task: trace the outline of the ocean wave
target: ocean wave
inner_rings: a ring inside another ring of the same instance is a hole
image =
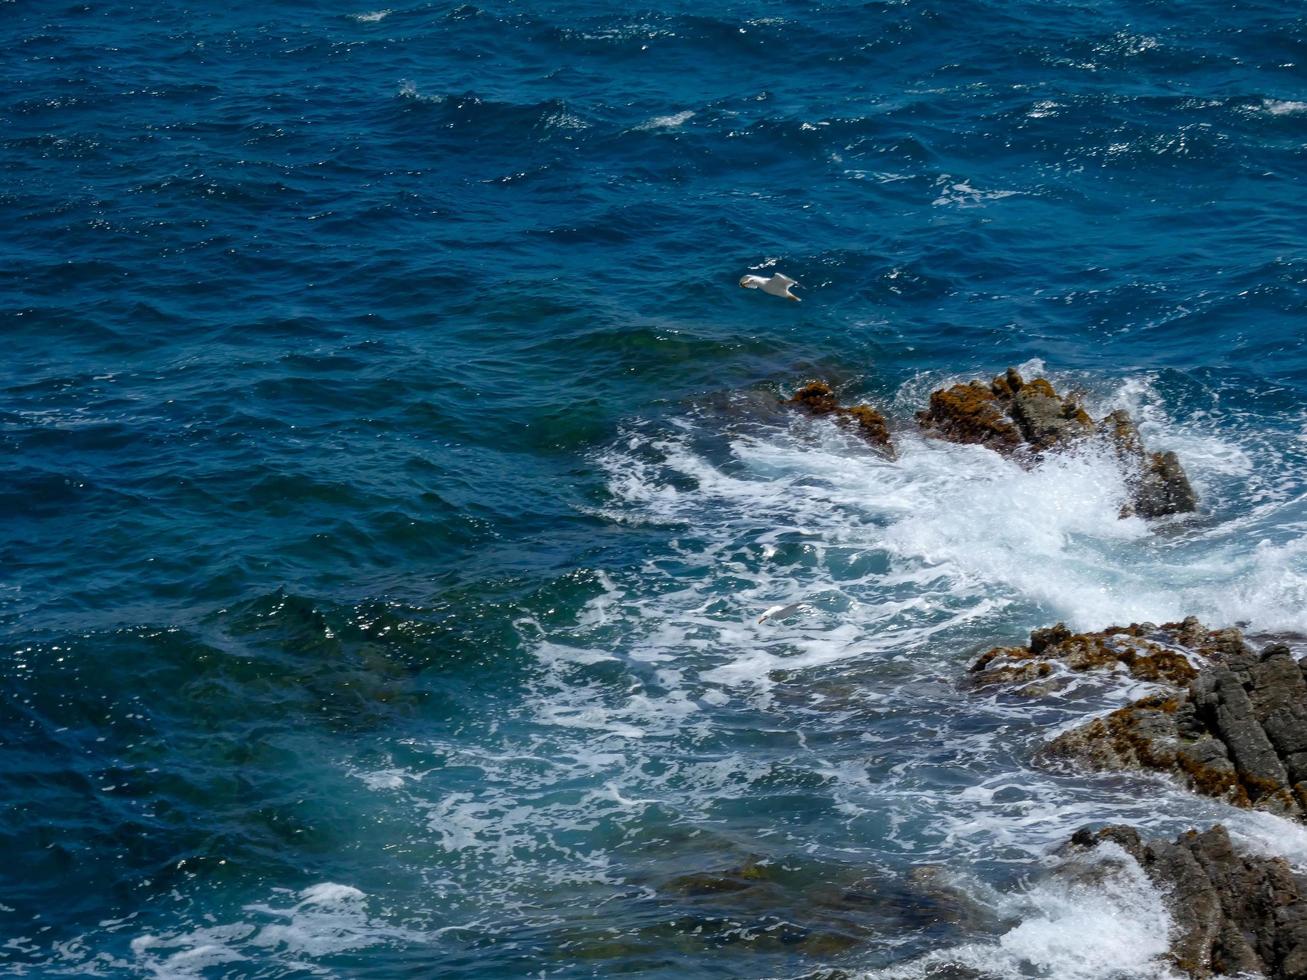
[[[1173,926],[1160,894],[1134,860],[1118,848],[1104,846],[1090,859],[1099,869],[1092,884],[1077,880],[1049,880],[1006,894],[992,894],[998,916],[1019,921],[993,943],[979,942],[939,951],[908,964],[863,974],[864,980],[922,980],[949,975],[949,968],[988,980],[1020,980],[1027,977],[1055,977],[1061,980],[1092,980],[1128,976],[1137,980],[1180,980],[1170,962],[1167,937]]]

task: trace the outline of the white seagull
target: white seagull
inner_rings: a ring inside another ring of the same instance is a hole
[[[770,278],[752,274],[746,274],[739,280],[739,284],[742,288],[759,289],[769,294],[800,302],[800,298],[790,292],[790,288],[799,285],[795,280],[781,273],[775,273]]]
[[[806,612],[809,608],[807,602],[801,601],[785,605],[775,605],[764,611],[758,621],[759,625],[769,619],[782,619],[802,611]]]

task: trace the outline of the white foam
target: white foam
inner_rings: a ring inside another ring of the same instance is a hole
[[[350,766],[346,768],[350,775],[362,781],[370,790],[377,791],[398,790],[404,788],[407,783],[420,780],[424,774],[407,770],[397,767],[385,767],[377,769],[361,769]]]
[[[970,789],[918,789],[911,745],[896,746],[894,774],[870,788],[840,769],[829,791],[850,821],[874,808],[879,832],[931,816],[930,844],[905,832],[902,846],[951,856],[999,846],[1008,854],[1040,855],[1089,820],[1114,819],[1174,834],[1189,819],[1225,820],[1229,809],[1153,780],[1157,805],[1140,806],[1136,787],[1091,776],[1069,782],[1027,770],[1019,737],[1037,744],[1058,729],[1145,692],[1127,677],[1078,677],[1033,725],[1029,705],[1013,705],[992,694],[968,696],[968,709],[1028,735],[942,732],[931,717],[959,711],[955,682],[973,644],[996,641],[1014,622],[1029,629],[1059,620],[1084,630],[1129,621],[1171,621],[1193,614],[1216,625],[1248,620],[1256,630],[1307,628],[1307,544],[1285,530],[1287,516],[1301,506],[1301,490],[1265,484],[1264,474],[1283,469],[1275,447],[1210,413],[1198,424],[1176,424],[1149,376],[1143,376],[1095,393],[1092,414],[1129,405],[1152,447],[1178,449],[1207,508],[1221,509],[1232,499],[1245,509],[1229,521],[1195,517],[1156,522],[1118,518],[1127,484],[1114,453],[1087,447],[1027,468],[982,448],[947,444],[909,429],[896,434],[899,457],[890,462],[829,421],[788,415],[781,426],[740,425],[725,443],[719,417],[682,416],[653,434],[635,428],[597,460],[607,475],[611,501],[601,513],[615,521],[664,527],[671,545],[640,568],[603,576],[603,590],[569,627],[534,628],[523,637],[547,671],[532,712],[543,725],[593,733],[629,765],[598,769],[629,797],[646,799],[667,791],[637,777],[640,743],[713,730],[716,711],[744,705],[775,714],[779,690],[799,671],[819,679],[864,671],[849,693],[811,700],[826,727],[843,711],[891,710],[926,741],[943,736],[960,763],[982,775]],[[694,813],[693,785],[719,795],[733,791],[708,764],[682,762],[673,808]],[[634,682],[626,693],[589,682],[589,671],[618,665],[657,664],[661,686]],[[910,381],[893,401],[902,416],[923,403],[927,391],[954,379],[927,377]],[[805,615],[757,622],[762,610],[801,602]],[[1042,362],[1021,365],[1026,375],[1046,373]],[[1058,387],[1081,387],[1080,379],[1053,378]],[[1252,490],[1259,503],[1248,513],[1243,495]],[[796,766],[819,765],[800,750]],[[869,665],[881,668],[875,682],[865,682]],[[879,843],[898,843],[895,829]]]
[[[1254,854],[1284,857],[1301,873],[1307,873],[1307,828],[1301,824],[1269,813],[1247,810],[1238,810],[1230,814],[1223,820],[1236,846],[1240,849]]]
[[[1263,108],[1272,115],[1281,115],[1296,114],[1307,110],[1307,102],[1299,101],[1265,99],[1263,103]]]
[[[936,184],[940,188],[938,196],[931,202],[933,206],[953,206],[964,208],[983,206],[987,202],[1018,195],[1023,192],[1012,190],[987,190],[975,188],[966,180],[956,181],[946,174],[937,179]]]
[[[393,11],[390,9],[383,9],[375,11],[358,13],[348,15],[351,19],[361,23],[375,23],[381,21],[390,15]]]
[[[695,116],[694,110],[684,110],[676,113],[654,117],[634,128],[639,131],[678,129],[686,122]]]
[[[1133,980],[1175,980],[1178,976],[1166,962],[1171,921],[1161,897],[1138,865],[1115,845],[1103,844],[1076,862],[1096,867],[1092,885],[1083,878],[1054,877],[1007,896],[996,896],[999,916],[1020,918],[1020,922],[992,943],[975,943],[933,953],[911,963],[865,974],[869,980],[925,980],[946,964],[977,970],[982,977],[1009,980],[1044,977],[1060,980],[1100,980],[1129,977]]]
[[[351,774],[417,812],[413,825],[429,862],[423,872],[451,929],[539,914],[556,914],[550,895],[575,895],[574,885],[625,896],[649,883],[632,874],[641,835],[670,824],[692,836],[735,832],[721,806],[802,776],[802,793],[821,798],[831,818],[774,828],[776,845],[867,863],[1038,859],[1089,821],[1125,822],[1162,836],[1223,819],[1249,845],[1307,857],[1307,832],[1294,836],[1162,781],[1091,775],[1069,778],[1029,766],[1030,750],[1059,727],[1138,693],[1097,677],[1039,706],[955,687],[974,646],[1059,619],[1089,629],[1128,619],[1163,621],[1194,613],[1219,625],[1238,619],[1285,628],[1303,625],[1307,547],[1283,532],[1302,491],[1265,479],[1278,468],[1277,448],[1223,425],[1218,411],[1200,424],[1171,420],[1152,377],[1097,391],[1093,412],[1129,404],[1152,446],[1179,450],[1210,512],[1233,516],[1154,523],[1117,519],[1126,484],[1114,456],[1087,448],[1026,468],[986,450],[927,439],[908,426],[896,436],[899,458],[888,460],[828,420],[753,412],[753,402],[680,415],[659,426],[635,424],[594,460],[606,477],[605,519],[659,530],[643,563],[573,573],[589,600],[524,610],[512,624],[530,660],[517,691],[469,732],[414,738],[401,767],[387,758]],[[1165,927],[1157,897],[1127,870],[1096,892],[1048,884],[993,901],[1023,922],[993,942],[951,951],[1004,976],[1163,977],[1154,959]],[[252,911],[243,936],[165,935],[138,954],[152,964],[208,944],[244,957],[313,946],[307,928],[323,942],[386,941],[388,927],[363,895],[333,887],[274,904],[287,919]],[[893,402],[906,419],[944,379],[925,376],[908,382]],[[763,610],[798,602],[805,614],[757,622]],[[312,918],[318,911],[344,923],[337,932]],[[919,963],[886,976],[924,976]],[[1038,362],[1021,366],[1028,376],[1045,372]]]
[[[1149,36],[1132,34],[1126,31],[1120,31],[1109,40],[1095,45],[1093,50],[1100,55],[1119,55],[1127,57],[1134,57],[1155,49],[1159,46],[1158,40]]]
[[[284,967],[321,972],[310,965],[313,960],[387,943],[420,943],[428,941],[419,933],[389,924],[369,913],[367,896],[356,887],[324,881],[295,893],[278,889],[276,903],[246,905],[247,920],[161,934],[147,933],[132,939],[131,948],[138,969],[160,978],[199,978],[214,966],[253,960],[281,962]]]
[[[420,92],[415,82],[409,79],[402,79],[398,84],[396,94],[399,98],[418,102],[437,103],[445,101],[443,97],[427,95]]]

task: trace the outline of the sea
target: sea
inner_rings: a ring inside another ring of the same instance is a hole
[[[1036,757],[1048,737],[1147,689],[1103,676],[1046,699],[970,689],[964,678],[976,654],[1062,620],[1076,630],[1189,617],[1300,642],[1307,627],[1307,6],[1281,0],[718,0],[242,3],[6,0],[0,17],[0,975],[45,978],[1029,978],[1166,979],[1167,906],[1141,873],[1058,878],[1059,848],[1078,827],[1125,822],[1155,836],[1223,822],[1241,847],[1307,866],[1307,829],[1190,795],[1146,776],[1059,771]],[[1198,513],[1150,522],[1119,516],[1127,488],[1114,460],[1086,449],[1028,464],[924,436],[914,419],[934,389],[1014,367],[1076,393],[1095,415],[1128,408],[1150,448],[1177,452],[1201,500]],[[885,412],[898,450],[891,460],[834,423],[788,411],[779,401],[814,379]],[[794,277],[799,304],[737,286],[742,274]]]

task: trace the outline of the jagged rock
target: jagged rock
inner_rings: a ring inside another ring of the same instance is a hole
[[[918,415],[918,419],[927,430],[949,441],[982,445],[1000,452],[1009,453],[1020,447],[1022,442],[1020,432],[1006,414],[1005,405],[989,388],[976,380],[968,384],[960,384],[932,393],[928,409]]]
[[[1182,622],[1155,626],[1149,623],[1110,627],[1100,632],[1074,634],[1062,623],[1032,633],[1027,647],[995,647],[981,656],[970,668],[972,686],[1014,685],[1015,693],[1036,697],[1067,686],[1072,674],[1099,669],[1123,669],[1137,679],[1181,686],[1199,675],[1199,666],[1227,658],[1232,641],[1243,647],[1236,631],[1209,631],[1192,617]]]
[[[823,382],[813,382],[801,388],[789,399],[783,402],[815,416],[833,416],[837,422],[851,428],[872,445],[892,454],[893,448],[890,433],[884,417],[869,405],[841,406],[831,387]]]
[[[1135,493],[1135,510],[1142,516],[1149,518],[1191,512],[1197,509],[1197,498],[1175,452],[1150,453]]]
[[[1204,832],[1188,831],[1173,842],[1143,840],[1135,829],[1122,826],[1079,830],[1071,840],[1070,851],[1091,849],[1108,840],[1120,847],[1135,860],[1165,897],[1174,925],[1169,949],[1175,967],[1200,980],[1215,976],[1260,975],[1272,980],[1301,980],[1307,976],[1307,884],[1283,858],[1245,855],[1236,852],[1225,828],[1219,824]]]
[[[1197,507],[1197,497],[1176,455],[1172,452],[1146,452],[1137,428],[1128,413],[1117,409],[1100,422],[1100,430],[1107,434],[1126,469],[1132,501],[1123,517],[1135,512],[1146,519],[1194,511]]]
[[[928,409],[918,414],[918,419],[927,430],[950,441],[984,445],[999,452],[1012,453],[1024,447],[1040,452],[1087,437],[1095,431],[1094,423],[1072,398],[1059,396],[1050,383],[1042,378],[1026,382],[1015,368],[1009,368],[1006,373],[995,378],[988,386],[978,380],[932,392]]]
[[[1025,441],[1038,452],[1081,439],[1093,434],[1095,428],[1090,416],[1071,399],[1060,397],[1046,379],[1037,379],[1018,388],[1012,400],[1010,412],[1020,428]]]
[[[1234,630],[1207,632],[1205,652],[1210,663],[1181,687],[1177,675],[1156,678],[1174,685],[1175,693],[1152,695],[1060,735],[1043,750],[1046,758],[1065,759],[1101,771],[1141,769],[1168,773],[1197,792],[1241,806],[1263,810],[1301,821],[1307,819],[1307,660],[1295,662],[1289,648],[1281,643],[1269,646],[1259,655],[1244,643]]]
[[[918,421],[930,434],[954,442],[982,445],[1006,455],[1039,454],[1076,444],[1096,434],[1108,437],[1125,467],[1131,499],[1121,514],[1152,518],[1194,511],[1198,500],[1177,457],[1171,452],[1147,452],[1130,414],[1118,409],[1096,424],[1073,397],[1059,395],[1048,380],[1040,378],[1027,382],[1013,367],[987,384],[977,380],[932,392],[927,409],[917,414]]]

